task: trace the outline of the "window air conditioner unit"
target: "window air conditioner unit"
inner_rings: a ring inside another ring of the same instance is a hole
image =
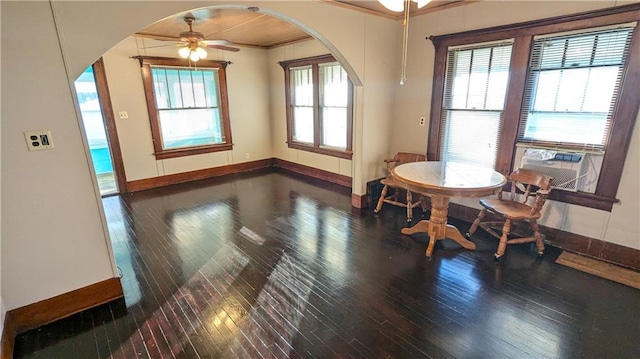
[[[577,152],[562,152],[532,148],[526,148],[521,161],[521,168],[529,169],[549,176],[553,178],[551,185],[552,188],[574,192],[580,190],[580,181],[586,169],[585,153]]]

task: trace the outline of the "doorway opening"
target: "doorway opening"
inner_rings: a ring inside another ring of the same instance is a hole
[[[104,115],[103,105],[99,91],[98,80],[95,71],[94,64],[86,69],[74,83],[81,113],[82,121],[86,134],[92,162],[101,196],[116,194],[120,191],[117,174],[115,170],[113,153],[107,128],[107,122]]]

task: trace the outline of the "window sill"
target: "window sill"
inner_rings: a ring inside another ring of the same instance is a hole
[[[334,150],[327,148],[319,147],[315,147],[298,143],[293,142],[289,142],[288,145],[289,148],[321,154],[336,157],[347,159],[351,160],[353,154],[351,150],[342,151],[338,150]]]
[[[182,148],[178,149],[164,150],[159,152],[155,152],[154,155],[157,160],[173,158],[201,154],[215,152],[232,150],[233,146],[232,144],[223,144],[219,145],[215,145],[196,147]]]
[[[614,203],[619,203],[618,199],[601,196],[594,194],[582,192],[572,192],[560,190],[552,190],[548,198],[550,200],[573,204],[590,208],[602,210],[609,212],[611,212]]]

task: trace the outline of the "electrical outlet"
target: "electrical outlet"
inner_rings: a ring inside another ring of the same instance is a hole
[[[25,138],[29,151],[33,151],[51,149],[55,148],[53,142],[51,132],[50,130],[42,130],[40,131],[30,131],[24,132]]]
[[[245,155],[245,157],[246,159],[250,159],[250,153],[247,152]]]
[[[419,121],[419,125],[421,126],[425,126],[425,117],[420,117]]]
[[[119,118],[122,119],[128,119],[128,112],[126,111],[119,111]]]

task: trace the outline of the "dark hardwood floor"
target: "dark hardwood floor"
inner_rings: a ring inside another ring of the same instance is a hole
[[[118,268],[121,273],[125,298],[22,334],[16,339],[15,358],[465,358],[640,358],[640,291],[555,264],[560,251],[549,246],[542,260],[537,260],[529,245],[509,246],[504,263],[497,267],[491,259],[498,242],[479,232],[473,239],[479,248],[474,252],[461,249],[454,242],[444,241],[430,262],[425,257],[426,236],[409,237],[399,234],[406,221],[404,210],[386,205],[377,217],[369,209],[361,211],[351,208],[349,191],[274,170],[267,170],[105,198],[104,203]],[[469,223],[454,222],[465,233]],[[421,218],[417,208],[414,222]]]

